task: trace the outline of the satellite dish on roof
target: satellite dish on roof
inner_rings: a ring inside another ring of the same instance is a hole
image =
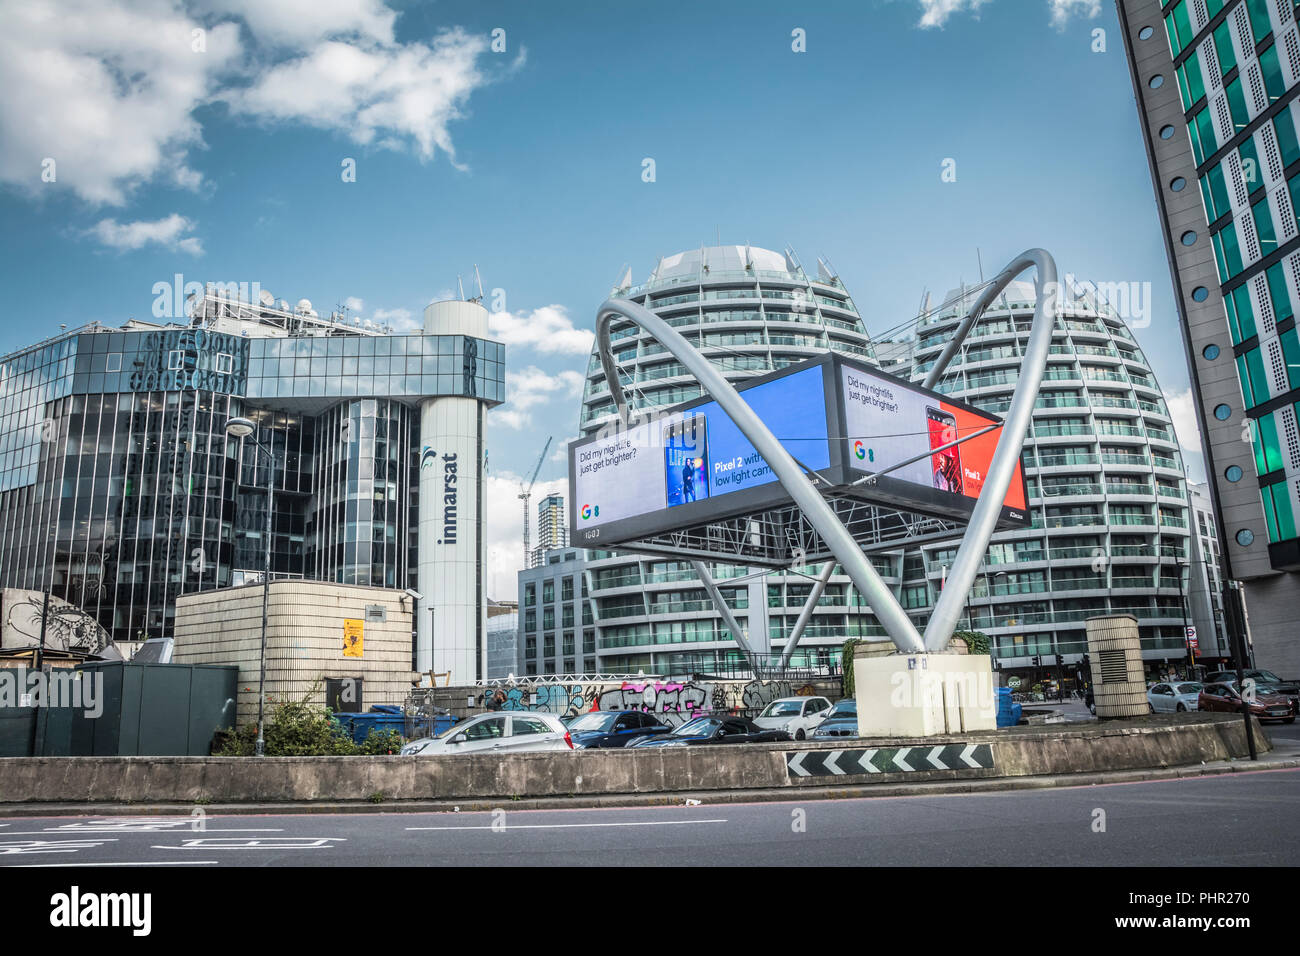
[[[298,301],[296,309],[300,313],[310,313],[312,310],[312,304],[309,299],[303,298]]]
[[[262,289],[259,294],[259,302],[265,307],[272,307],[275,303],[275,298],[269,290]]]

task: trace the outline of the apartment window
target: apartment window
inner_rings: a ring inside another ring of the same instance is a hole
[[[218,374],[230,374],[233,370],[233,355],[226,353],[218,353],[216,357],[215,369]]]
[[[180,370],[183,366],[183,358],[184,354],[182,350],[170,350],[168,357],[168,370]]]
[[[120,372],[122,365],[122,354],[119,352],[115,353],[109,353],[106,358],[105,372]]]

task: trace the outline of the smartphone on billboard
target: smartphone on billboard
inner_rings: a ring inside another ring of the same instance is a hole
[[[666,506],[671,507],[707,498],[709,492],[707,458],[707,425],[705,415],[694,415],[664,427],[666,494]]]
[[[959,494],[963,493],[962,469],[960,459],[960,446],[954,446],[932,454],[931,459],[934,488]],[[957,437],[957,425],[955,417],[950,413],[939,408],[927,407],[928,430],[930,446],[932,450],[955,441]]]

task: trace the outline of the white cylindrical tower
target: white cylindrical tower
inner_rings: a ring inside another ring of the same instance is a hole
[[[467,381],[466,395],[429,398],[421,404],[421,443],[418,539],[418,589],[422,597],[417,624],[417,668],[421,673],[450,674],[449,684],[463,686],[483,677],[486,669],[486,603],[483,587],[485,554],[482,482],[484,401],[472,393],[478,357],[474,340],[487,337],[489,316],[482,304],[457,300],[433,303],[424,312],[425,335],[466,336],[463,346],[450,356],[455,367],[447,370]]]

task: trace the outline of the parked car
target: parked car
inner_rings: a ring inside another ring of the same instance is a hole
[[[747,718],[723,715],[698,717],[681,725],[668,733],[638,738],[626,746],[631,747],[652,747],[785,741],[791,739],[788,733],[780,729],[764,729]]]
[[[827,698],[815,697],[789,697],[775,700],[768,704],[754,721],[759,727],[775,730],[785,730],[794,740],[803,740],[822,719],[831,706]]]
[[[1243,669],[1243,677],[1248,680],[1254,680],[1256,694],[1274,694],[1288,697],[1294,712],[1300,713],[1300,685],[1293,681],[1285,681],[1272,672],[1264,669],[1253,669]],[[1235,687],[1237,675],[1235,670],[1224,670],[1208,674],[1206,681],[1227,684]]]
[[[1241,697],[1233,686],[1223,683],[1205,683],[1198,702],[1198,710],[1240,713]],[[1254,701],[1248,704],[1251,713],[1262,722],[1267,721],[1281,721],[1289,724],[1294,723],[1296,716],[1288,699],[1282,696],[1259,694]]]
[[[574,749],[574,743],[559,716],[538,712],[494,712],[477,715],[453,726],[437,736],[413,741],[403,747],[400,754],[425,756],[493,752],[567,751]]]
[[[1147,691],[1147,698],[1152,713],[1185,712],[1198,710],[1198,704],[1203,685],[1198,682],[1169,682],[1153,684]]]
[[[672,730],[670,726],[658,720],[654,715],[634,710],[621,711],[593,711],[579,715],[566,723],[575,747],[579,749],[598,748],[621,748],[639,737],[668,733]]]
[[[857,702],[855,698],[844,698],[836,703],[823,715],[823,719],[816,725],[809,736],[815,740],[858,736],[857,713]]]

